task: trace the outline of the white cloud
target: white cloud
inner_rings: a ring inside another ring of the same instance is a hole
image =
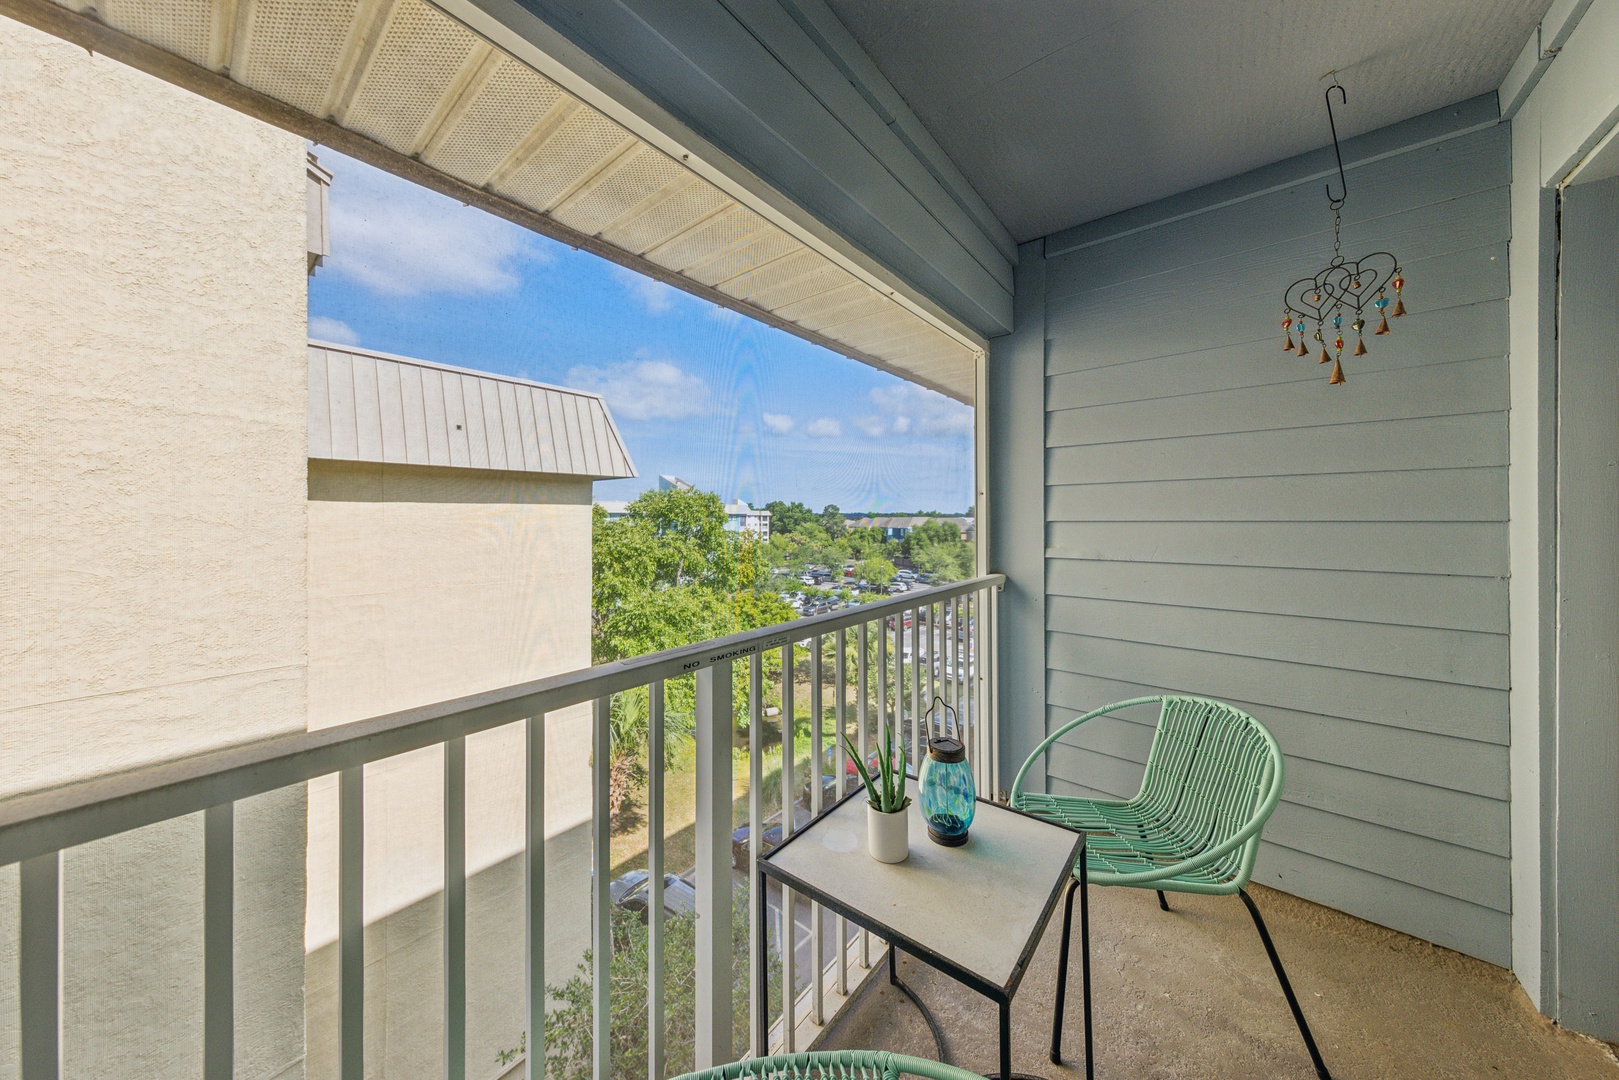
[[[631,420],[682,419],[702,414],[707,409],[708,387],[705,381],[668,361],[640,356],[636,360],[603,368],[599,367],[575,366],[568,371],[569,384],[601,393],[617,417]]]
[[[792,415],[765,412],[760,415],[764,426],[770,431],[779,435],[789,434],[797,425]]]
[[[936,392],[914,384],[904,383],[893,386],[874,388],[867,395],[878,413],[863,415],[853,421],[862,432],[873,438],[894,435],[916,434],[933,437],[953,437],[972,434],[974,428],[971,408]]]
[[[804,430],[807,435],[816,438],[840,438],[843,434],[842,424],[837,420],[829,417],[820,417],[807,424]]]
[[[614,264],[612,270],[614,276],[649,313],[659,314],[670,310],[678,293],[673,287],[631,269]]]
[[[516,225],[329,150],[321,150],[320,161],[335,174],[330,191],[331,254],[325,264],[335,275],[347,277],[379,295],[408,297],[437,292],[460,294],[503,292],[519,286],[523,262],[550,261],[535,235]]]
[[[358,345],[360,340],[358,333],[345,323],[339,320],[324,316],[311,316],[308,321],[308,335],[312,338],[339,344]]]

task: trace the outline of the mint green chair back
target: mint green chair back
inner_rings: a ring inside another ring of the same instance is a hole
[[[1207,894],[1236,894],[1251,879],[1263,826],[1280,800],[1284,775],[1283,754],[1267,729],[1250,715],[1222,702],[1189,696],[1165,695],[1113,703],[1073,719],[1049,735],[1022,766],[1012,786],[1012,806],[1087,832],[1087,870],[1091,883]],[[1158,704],[1159,718],[1139,792],[1129,800],[1097,800],[1027,791],[1023,787],[1032,765],[1060,739],[1088,720],[1146,704]]]
[[[920,1076],[929,1080],[983,1080],[982,1076],[960,1068],[924,1059],[879,1051],[816,1051],[756,1058],[685,1074],[673,1080],[897,1080],[904,1075]]]

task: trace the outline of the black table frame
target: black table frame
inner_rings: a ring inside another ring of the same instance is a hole
[[[757,862],[759,888],[756,917],[760,932],[759,980],[761,989],[757,1012],[758,1047],[767,1054],[771,996],[768,960],[768,910],[767,883],[771,878],[889,943],[888,974],[892,984],[899,985],[895,957],[899,948],[995,1002],[999,1008],[1000,1080],[1012,1080],[1010,1053],[1010,1005],[1026,969],[1048,925],[1066,880],[1067,890],[1056,990],[1050,1058],[1054,1064],[1062,1064],[1061,1045],[1075,892],[1080,896],[1080,908],[1086,1078],[1093,1080],[1092,1039],[1092,1007],[1085,833],[1059,823],[979,797],[980,803],[1075,833],[1077,838],[1068,860],[1069,872],[1056,881],[1039,918],[1004,985],[998,985],[906,937],[884,923],[772,864],[773,856],[810,831],[823,819],[818,817]],[[858,789],[839,802],[864,797]],[[791,926],[792,913],[783,907],[786,925]]]

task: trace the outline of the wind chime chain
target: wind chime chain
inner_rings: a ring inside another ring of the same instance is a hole
[[[1339,178],[1339,191],[1335,195],[1330,182],[1325,186],[1328,205],[1333,214],[1333,255],[1330,264],[1319,273],[1296,281],[1284,292],[1284,351],[1294,352],[1293,332],[1298,334],[1297,355],[1306,357],[1310,351],[1306,343],[1307,320],[1315,322],[1314,340],[1322,345],[1318,362],[1334,364],[1328,382],[1335,385],[1345,383],[1341,360],[1345,344],[1344,327],[1346,308],[1351,318],[1349,328],[1357,337],[1353,355],[1358,356],[1368,353],[1364,338],[1366,308],[1372,308],[1380,320],[1373,336],[1389,334],[1388,319],[1405,315],[1402,295],[1404,279],[1398,258],[1387,252],[1376,252],[1349,263],[1343,256],[1341,242],[1341,209],[1347,198],[1347,185],[1333,109],[1332,94],[1336,89],[1340,102],[1347,105],[1347,94],[1335,79],[1325,96]],[[1330,319],[1333,353],[1329,354],[1325,332]],[[1385,289],[1393,288],[1392,310]]]

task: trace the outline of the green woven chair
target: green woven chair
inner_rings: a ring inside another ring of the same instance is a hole
[[[674,1080],[897,1080],[902,1075],[920,1076],[930,1080],[985,1080],[982,1076],[960,1068],[924,1059],[884,1052],[866,1051],[819,1051],[755,1058],[687,1074]]]
[[[1020,769],[1011,789],[1012,807],[1083,830],[1087,834],[1085,864],[1074,872],[1080,882],[1156,890],[1160,907],[1169,911],[1165,891],[1239,896],[1249,911],[1320,1079],[1331,1080],[1263,919],[1246,889],[1254,867],[1263,826],[1281,799],[1284,759],[1272,735],[1255,718],[1231,706],[1209,699],[1169,695],[1139,698],[1107,705],[1062,725],[1040,744]],[[1159,704],[1159,719],[1139,792],[1130,800],[1114,801],[1052,795],[1022,790],[1031,767],[1063,736],[1089,720],[1143,704]],[[1054,1025],[1052,1058],[1059,1059],[1061,1016]]]

